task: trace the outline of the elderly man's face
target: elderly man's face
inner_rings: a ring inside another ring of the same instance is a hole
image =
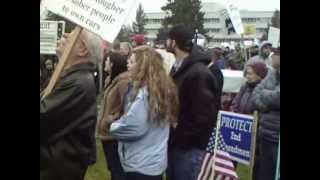
[[[88,55],[89,52],[86,46],[85,42],[85,38],[84,31],[82,31],[77,40],[75,43],[75,44],[70,53],[69,58],[81,57],[84,56]],[[58,58],[62,58],[61,57],[65,50],[67,46],[70,42],[71,38],[75,36],[75,32],[73,31],[70,33],[66,33],[64,34],[62,39],[58,42],[57,50],[56,50]]]

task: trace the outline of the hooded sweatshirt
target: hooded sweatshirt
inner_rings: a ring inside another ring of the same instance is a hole
[[[266,63],[269,69],[270,67],[272,70],[272,59],[271,57],[273,53],[270,53],[268,57],[263,57],[262,52],[263,47],[267,46],[265,45],[269,45],[272,43],[268,41],[264,41],[260,46],[259,50],[259,54],[260,58],[262,58]]]
[[[211,133],[216,124],[217,115],[219,107],[219,85],[207,66],[211,61],[209,57],[202,52],[194,50],[192,54],[184,60],[176,72],[172,72],[171,75],[178,88],[180,107],[180,111],[178,117],[178,124],[175,129],[171,129],[169,143],[169,148],[174,147],[179,147],[180,149],[187,150],[194,148],[205,150]]]

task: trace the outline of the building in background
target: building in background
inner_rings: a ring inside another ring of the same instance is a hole
[[[232,43],[230,42],[238,43],[241,39],[240,35],[234,34],[229,34],[225,22],[227,16],[226,9],[221,5],[217,3],[202,3],[202,10],[205,14],[205,18],[204,27],[210,31],[206,34],[213,39],[208,42],[207,46],[217,46],[222,44],[220,43]],[[241,10],[240,15],[244,26],[250,25],[251,27],[255,25],[255,34],[245,35],[244,40],[248,41],[252,41],[256,38],[260,38],[263,33],[267,33],[269,23],[271,26],[271,21],[274,11],[255,11]],[[153,13],[146,13],[146,17],[147,21],[145,28],[147,32],[147,39],[156,39],[158,31],[162,26],[162,22],[166,15],[166,12],[157,12]]]

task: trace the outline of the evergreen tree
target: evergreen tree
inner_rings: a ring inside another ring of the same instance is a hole
[[[134,33],[139,34],[146,34],[146,31],[144,27],[146,24],[146,20],[145,18],[146,16],[144,12],[143,8],[141,4],[140,3],[136,13],[136,21],[132,23],[134,24],[132,25]]]
[[[118,37],[117,39],[121,42],[130,42],[130,38],[133,34],[132,28],[128,25],[123,25],[119,32]]]
[[[165,19],[163,23],[164,26],[169,25],[176,26],[174,25],[182,24],[194,30],[198,28],[198,32],[204,35],[209,31],[205,29],[204,28],[204,12],[201,11],[202,4],[201,0],[176,0],[174,1],[168,0],[167,4],[161,8],[163,11],[170,12],[171,15],[165,18]]]
[[[273,15],[271,22],[272,22],[272,26],[280,29],[280,11],[278,10],[276,10]]]

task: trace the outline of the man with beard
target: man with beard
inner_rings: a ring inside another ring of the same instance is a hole
[[[193,39],[194,35],[193,31],[182,25],[177,26],[172,28],[168,35],[167,46],[167,50],[175,55],[176,61],[171,70],[170,74],[172,77],[178,88],[180,111],[178,117],[178,122],[177,126],[171,129],[169,141],[167,179],[170,180],[196,180],[201,168],[202,157],[203,157],[211,133],[216,124],[217,115],[219,107],[218,96],[218,84],[216,79],[207,66],[211,61],[209,57],[199,51],[193,50]]]
[[[269,68],[272,68],[272,59],[271,57],[273,53],[272,52],[272,45],[270,42],[266,41],[263,41],[261,45],[259,50],[259,54],[260,58],[262,58],[265,62]]]

